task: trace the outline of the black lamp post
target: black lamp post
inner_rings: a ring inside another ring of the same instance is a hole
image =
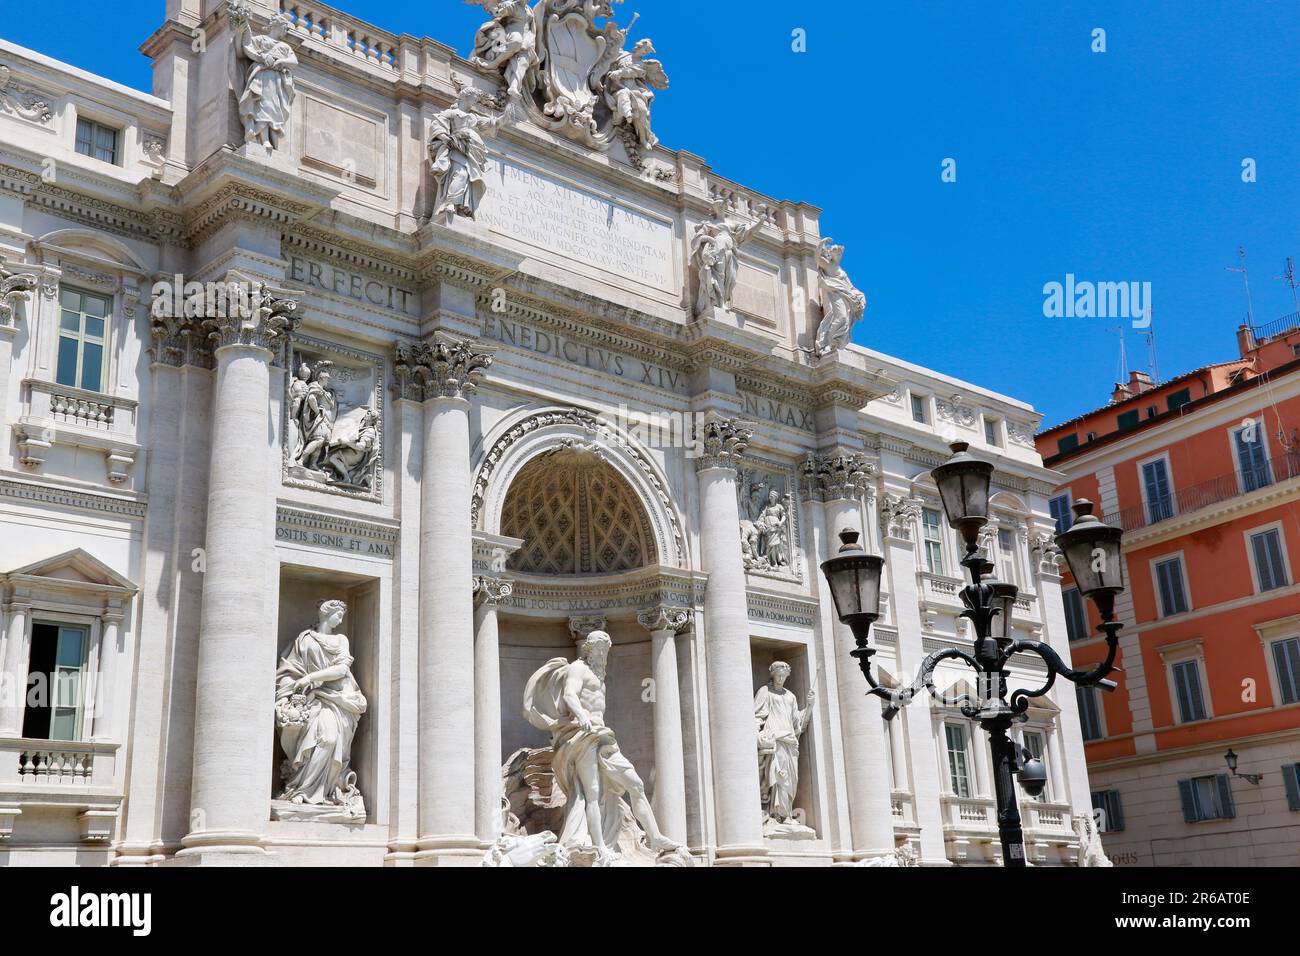
[[[1230,771],[1231,776],[1242,779],[1253,785],[1259,786],[1262,780],[1262,774],[1250,774],[1238,772],[1239,759],[1237,754],[1230,748],[1225,755],[1225,761]]]
[[[998,822],[1005,866],[1025,866],[1024,836],[1014,781],[1017,774],[1028,796],[1039,796],[1047,784],[1046,766],[1012,741],[1008,732],[1015,720],[1024,718],[1031,700],[1049,693],[1059,675],[1080,686],[1097,686],[1112,692],[1117,685],[1106,677],[1113,672],[1121,625],[1114,620],[1114,599],[1124,588],[1120,550],[1121,531],[1092,516],[1092,503],[1081,500],[1075,504],[1076,523],[1056,539],[1082,594],[1098,606],[1109,651],[1104,662],[1085,672],[1069,669],[1052,648],[1040,641],[1013,639],[1011,619],[1018,588],[992,579],[993,566],[978,546],[980,531],[987,523],[993,465],[969,454],[967,443],[952,444],[953,457],[932,471],[950,524],[961,536],[966,550],[961,562],[972,582],[959,593],[975,631],[972,653],[949,647],[927,655],[913,684],[896,690],[881,686],[872,675],[871,659],[877,650],[868,644],[870,627],[879,617],[883,558],[867,554],[858,544],[858,532],[842,531],[840,552],[822,564],[840,620],[852,630],[856,646],[852,652],[873,693],[887,701],[886,715],[908,704],[923,688],[938,700],[933,673],[943,660],[959,660],[978,672],[977,697],[964,694],[954,702],[968,718],[977,720],[989,735],[994,769]],[[1015,690],[1008,701],[1007,662],[1017,653],[1034,653],[1046,663],[1049,676],[1040,688]]]

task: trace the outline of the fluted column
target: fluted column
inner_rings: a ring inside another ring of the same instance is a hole
[[[488,577],[479,577],[475,585],[474,676],[476,833],[482,841],[492,844],[501,834],[503,793],[501,772],[502,752],[498,606],[512,595],[513,587],[509,581]]]
[[[466,343],[437,340],[412,346],[399,346],[395,372],[404,389],[420,389],[425,403],[425,428],[421,499],[419,630],[419,831],[417,862],[427,865],[476,863],[481,851],[476,826],[474,589],[469,419],[470,401],[478,380],[491,362],[490,356],[473,351]]]
[[[119,653],[118,647],[124,615],[120,608],[114,608],[106,611],[102,617],[102,624],[95,692],[95,709],[91,734],[95,740],[114,740],[119,736],[115,723],[115,705],[118,695],[117,681],[116,677]]]
[[[258,863],[264,856],[261,834],[269,820],[274,740],[273,690],[278,638],[266,591],[277,586],[274,571],[274,534],[267,521],[272,455],[267,436],[270,411],[270,369],[273,355],[298,322],[295,301],[267,298],[246,318],[234,315],[208,322],[215,349],[216,379],[213,393],[207,530],[197,669],[190,829],[179,855],[198,857],[203,863]]]
[[[879,697],[868,696],[868,686],[858,666],[846,655],[853,642],[849,629],[835,619],[835,646],[840,657],[835,668],[840,711],[852,853],[856,860],[892,855],[895,847],[888,762],[889,754]],[[814,480],[809,487],[823,503],[826,531],[822,559],[830,558],[840,548],[839,532],[846,529],[863,532],[865,525],[859,502],[865,493],[871,467],[860,455],[830,455],[814,460]],[[827,587],[822,586],[822,601],[831,601]]]
[[[738,466],[751,434],[741,423],[714,417],[701,425],[703,452],[697,464],[700,489],[702,565],[708,576],[704,609],[709,721],[717,821],[718,865],[764,864],[767,852],[762,835],[762,815],[753,713],[752,668],[746,578],[742,557],[736,485]]]
[[[650,632],[652,641],[652,676],[654,684],[653,717],[655,765],[655,784],[653,803],[656,819],[665,835],[684,845],[687,839],[686,799],[680,692],[675,636],[690,622],[691,613],[683,608],[661,606],[640,612],[638,622]]]

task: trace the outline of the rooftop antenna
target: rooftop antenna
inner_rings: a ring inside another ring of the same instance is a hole
[[[1109,331],[1119,332],[1119,378],[1116,384],[1126,389],[1128,388],[1129,376],[1129,371],[1126,348],[1125,331],[1123,324],[1111,327]]]
[[[1146,339],[1148,352],[1149,370],[1153,385],[1160,385],[1160,379],[1158,370],[1157,353],[1154,320],[1154,306],[1148,302],[1147,311],[1147,324],[1142,333]]]
[[[1246,261],[1246,252],[1243,246],[1238,248],[1239,260],[1241,264],[1240,268],[1232,267],[1227,267],[1227,271],[1237,272],[1242,273],[1248,306],[1247,319],[1247,325],[1254,328],[1253,315],[1253,305],[1250,291]]]
[[[1288,256],[1285,261],[1285,265],[1284,274],[1275,278],[1279,279],[1286,282],[1290,288],[1296,313],[1300,316],[1300,296],[1297,295],[1297,284],[1295,270],[1294,259]]]

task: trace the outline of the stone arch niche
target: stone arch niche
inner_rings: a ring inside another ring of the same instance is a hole
[[[669,494],[667,482],[644,449],[613,424],[583,409],[556,408],[527,412],[498,429],[481,460],[474,487],[472,508],[475,529],[522,538],[527,542],[517,557],[519,569],[542,574],[605,574],[629,570],[635,543],[642,551],[642,563],[637,566],[685,567],[686,557],[680,518]],[[561,528],[553,515],[539,516],[532,524],[520,525],[521,509],[508,514],[507,501],[514,503],[515,495],[529,495],[531,502],[552,503],[571,511],[575,527]],[[606,528],[592,527],[586,540],[592,552],[584,557],[581,544],[582,522],[603,513],[612,515],[620,532],[617,543]],[[571,534],[576,553],[569,562],[563,547],[546,545],[552,534],[556,542]],[[581,472],[566,483],[565,468]],[[533,544],[542,544],[541,551],[534,555]]]

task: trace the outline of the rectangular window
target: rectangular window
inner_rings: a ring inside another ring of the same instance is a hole
[[[1290,638],[1273,643],[1272,649],[1280,697],[1280,703],[1284,705],[1300,703],[1300,638]]]
[[[59,293],[60,313],[56,362],[56,380],[58,384],[98,392],[103,391],[108,350],[108,325],[111,302],[105,297],[69,288],[62,288]]]
[[[1206,776],[1179,781],[1180,796],[1186,822],[1191,823],[1220,819],[1235,819],[1235,808],[1231,791],[1231,779],[1227,773],[1214,776]]]
[[[946,574],[946,566],[944,558],[943,537],[943,517],[937,509],[925,508],[922,512],[923,538],[927,567],[930,572],[936,574]]]
[[[1001,577],[1005,583],[1018,584],[1015,555],[1015,534],[1009,529],[999,529],[997,534],[998,548],[998,557]]]
[[[1058,439],[1058,454],[1063,454],[1075,450],[1079,447],[1079,439],[1077,434],[1074,434]]]
[[[968,798],[973,796],[971,781],[968,746],[968,736],[964,725],[944,723],[949,765],[951,790],[957,797]]]
[[[1162,458],[1148,462],[1141,466],[1148,521],[1154,523],[1174,517],[1174,508],[1171,484],[1166,460]]]
[[[1263,428],[1258,424],[1254,427],[1240,428],[1233,433],[1233,441],[1241,476],[1242,493],[1248,493],[1268,486],[1272,483],[1269,469]]]
[[[1048,762],[1045,739],[1041,732],[1025,730],[1023,734],[1024,745],[1034,758],[1043,762],[1046,768]],[[1038,802],[1046,803],[1049,799],[1050,791],[1050,782],[1048,787],[1034,799]]]
[[[999,424],[998,420],[985,417],[984,422],[985,443],[994,447],[1000,447]]]
[[[1282,768],[1289,810],[1294,811],[1300,811],[1300,764],[1291,764]]]
[[[1167,406],[1170,411],[1175,410],[1191,402],[1190,389],[1186,388],[1171,394],[1167,398]]]
[[[1186,723],[1203,720],[1207,717],[1198,661],[1193,660],[1179,662],[1173,665],[1172,669],[1179,712],[1180,723]]]
[[[1117,415],[1117,426],[1120,431],[1131,429],[1137,427],[1140,423],[1140,410],[1134,409]]]
[[[1090,637],[1086,607],[1082,595],[1076,586],[1062,589],[1062,596],[1064,605],[1068,639],[1072,641],[1084,640]]]
[[[1289,584],[1282,548],[1280,529],[1273,528],[1249,535],[1250,543],[1260,591],[1264,592],[1284,587]]]
[[[1155,567],[1159,596],[1161,616],[1164,617],[1187,612],[1189,607],[1184,587],[1181,559],[1177,556],[1156,563]]]
[[[79,119],[77,123],[76,136],[76,152],[112,164],[116,165],[118,156],[118,130],[89,120]]]
[[[915,422],[923,424],[928,423],[926,400],[924,396],[913,394],[911,397],[912,416]]]
[[[29,661],[29,673],[22,735],[27,738],[72,741],[81,739],[85,671],[89,641],[88,631],[83,627],[34,622],[32,628],[32,643]]]
[[[1082,734],[1085,742],[1102,739],[1104,735],[1102,730],[1099,693],[1095,687],[1076,687]]]
[[[1071,509],[1071,497],[1068,492],[1052,498],[1049,502],[1049,509],[1056,526],[1056,535],[1069,530],[1073,523],[1073,515]]]
[[[1099,832],[1104,833],[1123,831],[1124,823],[1120,795],[1118,790],[1107,790],[1092,793],[1091,797]]]

